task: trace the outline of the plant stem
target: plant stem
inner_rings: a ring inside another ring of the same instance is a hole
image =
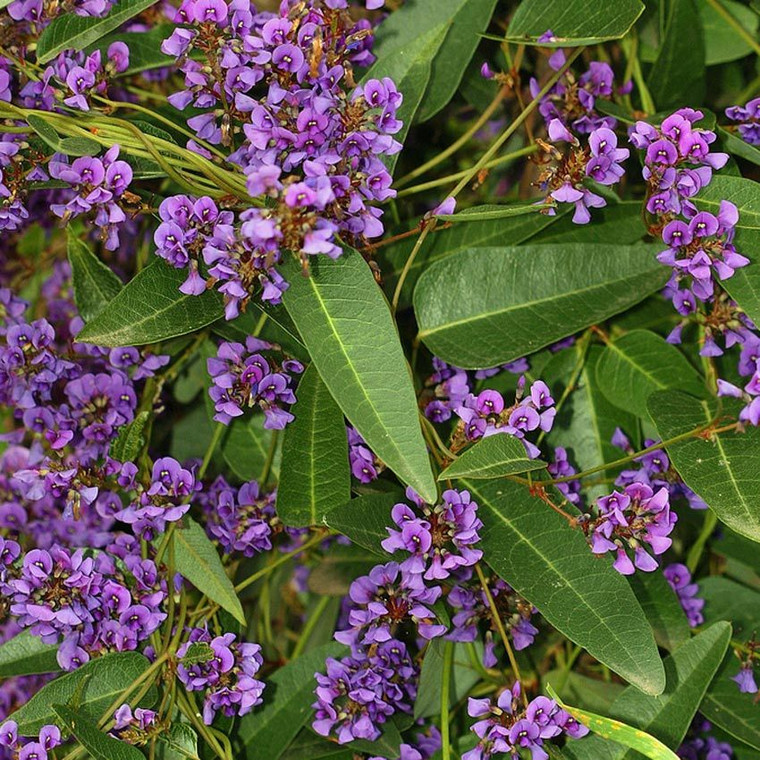
[[[227,426],[223,422],[218,422],[213,434],[213,436],[206,450],[203,461],[198,472],[198,480],[200,480],[204,477],[216,449],[222,437],[227,430]]]
[[[699,535],[694,543],[689,550],[686,563],[689,570],[693,575],[700,561],[707,542],[712,535],[717,525],[718,521],[715,513],[709,509],[705,511],[703,525]]]
[[[454,651],[454,641],[446,641],[444,645],[443,661],[443,667],[440,702],[440,725],[442,748],[442,760],[451,760],[451,755],[449,717],[450,688],[452,672]]]
[[[318,602],[304,627],[302,629],[300,637],[293,650],[290,659],[294,660],[301,655],[309,639],[321,617],[328,605],[330,600],[329,596],[325,595],[320,597]]]

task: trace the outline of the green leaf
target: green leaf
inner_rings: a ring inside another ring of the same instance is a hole
[[[661,43],[657,57],[651,68],[647,84],[658,110],[666,110],[687,104],[695,106],[700,104],[704,96],[705,88],[705,42],[701,26],[695,23],[697,16],[697,8],[694,0],[671,0],[667,5],[668,15],[664,38]],[[688,34],[683,34],[686,28],[690,29]]]
[[[206,326],[223,316],[222,296],[211,289],[199,296],[188,296],[178,290],[185,278],[185,273],[172,267],[159,258],[152,263],[138,273],[95,318],[88,322],[78,336],[78,341],[111,347],[133,345],[139,346],[186,334]]]
[[[331,510],[322,516],[322,523],[347,536],[353,542],[387,559],[388,555],[381,546],[381,542],[388,537],[387,527],[391,525],[391,511],[394,504],[404,499],[401,494],[368,494],[350,500],[345,504]]]
[[[64,705],[56,705],[51,706],[60,721],[68,729],[95,760],[144,760],[144,756],[137,747],[118,740],[99,730],[96,722],[92,721],[85,715]]]
[[[236,476],[243,480],[251,480],[259,478],[269,456],[271,446],[275,445],[275,452],[270,470],[273,477],[278,479],[280,472],[280,450],[274,437],[277,431],[264,428],[265,417],[261,414],[255,414],[249,419],[235,419],[230,423],[229,428],[220,446],[220,450],[225,461]]]
[[[284,753],[280,756],[280,760],[325,760],[355,760],[355,754],[349,745],[342,746],[315,734],[308,728],[302,730]]]
[[[746,142],[737,134],[718,126],[716,131],[722,143],[722,148],[726,151],[734,155],[744,159],[756,165],[760,165],[760,151],[757,147]]]
[[[466,368],[488,368],[514,360],[627,309],[664,285],[668,275],[654,257],[654,248],[646,245],[622,246],[576,244],[472,249],[433,265],[420,278],[414,293],[414,306],[420,330],[419,337],[435,355],[454,365]]]
[[[348,248],[337,260],[313,262],[311,276],[304,277],[295,258],[283,267],[283,274],[291,285],[283,295],[283,302],[296,325],[323,380],[345,415],[375,453],[401,480],[414,488],[423,498],[432,503],[437,493],[428,455],[419,424],[417,403],[407,364],[389,307],[376,283],[369,267],[358,252]]]
[[[740,36],[730,23],[706,0],[697,0],[697,7],[703,31],[705,46],[705,61],[708,66],[736,60],[753,52],[752,46]],[[754,38],[757,33],[759,20],[757,14],[750,9],[735,0],[718,0],[725,10]]]
[[[188,758],[198,757],[198,738],[196,733],[189,724],[173,721],[168,730],[159,734],[158,738],[159,742],[156,746],[156,755],[159,760],[188,760]]]
[[[400,731],[405,729],[398,727],[407,718],[403,714],[398,713],[381,726],[381,736],[376,741],[370,741],[361,739],[352,741],[351,745],[355,752],[362,752],[373,757],[380,756],[383,758],[395,758],[399,756],[399,748],[403,740]],[[404,727],[408,728],[408,724]]]
[[[314,366],[310,366],[300,380],[297,391],[297,401],[291,410],[296,419],[285,429],[280,480],[278,485],[276,506],[278,515],[286,525],[300,527],[317,524],[321,514],[348,501],[351,495],[350,473],[346,429],[343,415]]]
[[[690,626],[677,596],[661,572],[639,573],[628,576],[628,580],[652,627],[658,645],[672,652],[690,639]]]
[[[442,214],[436,215],[437,219],[454,223],[465,222],[469,223],[488,220],[504,219],[529,214],[536,214],[547,208],[546,206],[531,204],[488,204],[469,208],[453,214]]]
[[[462,79],[464,72],[480,41],[480,34],[486,30],[495,6],[495,0],[411,0],[389,16],[377,28],[375,47],[373,51],[380,61],[396,56],[418,40],[421,30],[440,28],[443,32],[435,47],[428,53],[431,66],[429,81],[419,111],[419,121],[425,121],[438,113],[453,97]]]
[[[555,45],[565,47],[588,45],[623,37],[629,30],[644,10],[644,5],[638,0],[616,0],[613,4],[606,0],[564,0],[560,4],[554,0],[524,0],[518,7],[508,28],[506,39],[521,43],[547,45],[537,41],[550,28],[558,39]]]
[[[472,644],[448,642],[441,638],[430,640],[425,650],[414,707],[415,720],[441,714],[441,688],[443,676],[444,656],[444,647],[448,644],[454,646],[454,656],[450,682],[449,706],[452,707],[467,696],[468,692],[481,680],[482,672],[475,668],[467,650]],[[482,644],[478,643],[478,648],[473,650],[479,663],[482,657]]]
[[[728,647],[731,635],[730,625],[721,622],[712,626],[684,644],[664,661],[667,680],[665,691],[659,696],[649,696],[633,687],[626,688],[610,707],[608,713],[611,718],[629,724],[638,730],[652,735],[669,747],[678,748]],[[600,735],[587,737],[581,743],[570,745],[570,755],[578,760],[593,757],[597,760],[632,760],[639,756],[625,747],[642,750],[634,744],[623,741],[623,736],[615,731],[601,731],[594,729]],[[653,758],[659,755],[646,755]]]
[[[615,681],[599,681],[573,671],[558,670],[549,671],[544,677],[544,684],[558,692],[563,700],[590,711],[604,714],[608,711],[609,707],[625,688],[625,686]]]
[[[312,713],[311,705],[314,700],[315,672],[324,672],[326,658],[339,657],[348,651],[346,647],[335,642],[330,642],[301,656],[275,671],[267,680],[267,688],[264,693],[264,704],[256,708],[254,712],[242,718],[239,724],[239,737],[241,744],[258,757],[276,760],[297,735]]]
[[[90,156],[98,154],[102,148],[98,142],[84,137],[75,137],[61,138],[53,127],[42,117],[30,113],[26,118],[27,122],[49,147],[55,151],[70,156]]]
[[[509,481],[488,481],[484,483],[461,480],[479,506],[479,516],[484,524],[481,534],[481,546],[488,564],[522,596],[535,605],[550,624],[624,678],[648,693],[661,693],[665,683],[664,673],[652,632],[641,608],[625,579],[613,569],[611,562],[601,561],[593,555],[581,531],[573,528],[560,516],[523,486]]]
[[[39,637],[33,635],[27,631],[22,631],[0,645],[0,678],[16,676],[59,672],[60,668],[57,661],[57,654],[58,646],[43,643]]]
[[[543,469],[547,464],[540,460],[532,460],[527,457],[525,448],[520,441],[510,435],[502,434],[486,437],[465,451],[445,470],[438,477],[438,481],[464,477],[475,479],[485,479],[503,477],[507,475]]]
[[[638,422],[635,416],[612,405],[601,392],[596,380],[596,368],[603,351],[601,347],[593,345],[588,348],[585,355],[583,346],[577,343],[572,347],[556,354],[543,371],[542,376],[551,389],[553,397],[557,400],[566,391],[580,364],[581,368],[574,389],[566,399],[558,414],[548,439],[552,446],[563,446],[568,450],[570,461],[581,470],[591,469],[620,458],[622,452],[612,444],[611,440],[616,428],[620,427],[627,435],[635,440],[638,436]],[[598,486],[598,492],[608,492],[605,486]]]
[[[473,222],[466,225],[453,225],[447,228],[438,227],[426,238],[409,270],[402,289],[399,305],[404,308],[410,304],[413,289],[421,273],[432,264],[471,248],[483,247],[501,243],[506,237],[512,245],[518,245],[545,229],[549,229],[566,214],[566,210],[559,209],[556,218],[541,214],[531,215],[521,215],[508,220],[489,220]],[[378,255],[382,267],[386,292],[392,293],[401,272],[417,240],[413,237],[379,248]]]
[[[73,672],[65,674],[46,684],[33,695],[30,700],[13,713],[12,717],[19,724],[19,734],[23,736],[36,736],[43,725],[57,723],[56,716],[52,708],[53,704],[66,703],[75,695],[84,678],[87,682],[81,692],[80,712],[96,723],[119,695],[134,684],[150,666],[150,662],[142,655],[136,652],[111,653],[90,661]],[[156,691],[152,688],[138,706],[149,707],[155,702]]]
[[[197,641],[189,644],[188,648],[185,654],[179,661],[184,665],[190,665],[208,662],[214,659],[215,655],[214,651],[207,642]]]
[[[692,437],[665,447],[673,464],[687,485],[701,497],[723,522],[735,531],[755,541],[760,541],[760,480],[757,463],[760,459],[760,429],[750,426],[744,433],[730,432],[713,436],[708,440]],[[656,392],[649,399],[648,408],[661,439],[666,440],[707,425],[715,416],[710,406],[680,392]]]
[[[116,438],[112,441],[109,451],[109,455],[120,462],[127,462],[134,461],[139,454],[145,442],[143,433],[150,418],[150,412],[144,410],[138,414],[132,422],[120,429]]]
[[[659,390],[678,389],[700,398],[706,397],[706,389],[702,378],[679,350],[654,333],[646,330],[634,330],[607,344],[596,367],[596,380],[602,392],[613,405],[631,412],[647,420],[648,416],[646,401],[650,394]]]
[[[143,32],[118,32],[98,41],[95,47],[105,53],[111,43],[118,41],[124,42],[129,47],[129,67],[117,76],[128,76],[135,73],[173,65],[177,61],[174,57],[164,54],[161,50],[161,43],[171,35],[175,27],[170,24],[161,24],[148,29]]]
[[[80,50],[96,42],[101,38],[155,3],[157,0],[119,0],[105,17],[85,17],[70,13],[63,14],[53,20],[49,26],[44,29],[37,42],[37,64],[47,64],[61,52],[67,49]]]
[[[77,238],[71,227],[67,227],[67,241],[68,257],[72,270],[72,277],[76,304],[82,318],[86,321],[92,320],[119,294],[123,286],[121,280],[107,265],[100,261],[85,243]]]
[[[245,615],[232,583],[226,574],[216,549],[201,526],[190,518],[185,518],[186,527],[177,530],[174,535],[176,567],[178,572],[211,600],[227,611],[242,624],[246,623]]]
[[[403,143],[423,98],[431,76],[432,61],[446,36],[447,28],[443,23],[431,27],[426,25],[427,30],[421,35],[417,27],[415,36],[405,45],[392,51],[384,51],[362,80],[392,78],[404,98],[396,116],[402,121],[403,127],[393,137]],[[399,155],[397,152],[383,160],[392,175]]]
[[[760,248],[760,188],[755,181],[738,177],[715,176],[709,185],[696,200],[699,208],[717,215],[721,200],[728,199],[737,206],[739,213],[739,220],[736,226],[736,236],[734,242],[738,251],[752,260],[749,266],[736,270],[734,276],[720,283],[754,322],[760,323],[760,263],[757,252]]]
[[[705,717],[735,737],[760,750],[760,722],[757,718],[757,705],[752,694],[741,693],[732,679],[739,671],[739,663],[733,652],[729,650],[705,697],[700,709]],[[700,594],[705,600],[704,616],[708,624],[718,620],[731,621],[734,639],[745,643],[760,627],[760,594],[741,585],[720,577],[709,577],[700,582]]]

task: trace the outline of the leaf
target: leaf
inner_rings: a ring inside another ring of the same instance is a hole
[[[236,419],[232,421],[226,434],[220,446],[220,450],[224,459],[236,476],[243,480],[251,480],[259,478],[269,455],[271,446],[276,445],[275,453],[271,466],[271,476],[278,479],[280,472],[280,449],[277,445],[277,441],[273,442],[275,431],[264,428],[265,417],[260,414],[255,414],[249,419]]]
[[[760,323],[760,262],[756,253],[760,248],[760,188],[755,181],[738,177],[716,176],[696,200],[699,208],[717,215],[721,199],[728,199],[737,206],[739,213],[739,220],[736,226],[735,246],[739,252],[751,259],[751,264],[736,271],[732,277],[720,283],[754,322]]]
[[[96,722],[91,721],[87,716],[66,706],[57,704],[52,707],[60,722],[68,729],[95,760],[144,760],[144,755],[136,747],[114,738],[99,730]]]
[[[666,7],[669,11],[665,31],[656,60],[653,64],[647,82],[648,87],[658,109],[667,110],[688,104],[694,106],[701,104],[705,91],[705,42],[701,26],[694,23],[697,13],[696,0],[671,0]],[[690,29],[689,34],[684,34],[684,28]]]
[[[185,654],[179,661],[184,665],[190,665],[208,662],[214,659],[215,655],[214,651],[207,642],[197,641],[189,644],[188,648]]]
[[[415,43],[423,29],[443,28],[443,34],[434,49],[429,52],[431,67],[428,84],[419,111],[419,121],[426,121],[440,111],[453,97],[462,79],[464,72],[480,41],[480,34],[486,30],[495,6],[495,0],[411,0],[389,16],[377,27],[376,40],[373,51],[380,61],[393,57]]]
[[[82,137],[75,137],[61,138],[55,129],[42,117],[30,113],[26,118],[27,122],[49,147],[55,151],[70,156],[90,156],[98,154],[101,149],[100,144],[94,140]]]
[[[540,460],[532,460],[527,457],[525,447],[513,436],[506,434],[500,434],[486,437],[465,451],[445,470],[438,477],[438,481],[464,477],[475,479],[494,478],[542,469],[547,465]]]
[[[760,151],[757,147],[746,142],[737,134],[718,126],[716,131],[722,143],[722,148],[726,151],[734,155],[744,159],[756,165],[760,165]]]
[[[390,720],[381,725],[381,736],[374,741],[359,739],[351,742],[352,750],[365,753],[373,757],[380,756],[384,758],[397,758],[400,753],[400,745],[403,740],[400,731],[405,729],[400,727],[407,716],[397,712]]]
[[[131,280],[97,317],[88,322],[78,336],[78,341],[111,347],[132,345],[139,346],[172,338],[200,329],[223,316],[222,296],[211,289],[199,296],[187,296],[178,290],[185,278],[184,272],[173,268],[161,259],[156,259]]]
[[[583,675],[574,671],[552,670],[545,674],[544,683],[555,690],[566,701],[593,712],[604,713],[608,711],[610,705],[625,688],[622,684],[612,681],[599,681]]]
[[[703,31],[705,46],[705,61],[708,66],[736,60],[753,52],[752,46],[742,38],[726,19],[706,0],[697,0],[696,4]],[[718,0],[725,10],[733,16],[737,21],[752,37],[756,36],[758,28],[758,16],[750,9],[740,3],[733,0]]]
[[[85,17],[70,13],[63,14],[56,18],[42,31],[37,44],[37,63],[41,65],[49,62],[61,52],[67,49],[80,50],[96,42],[101,38],[155,3],[157,0],[119,0],[104,17]]]
[[[760,459],[760,428],[750,427],[743,433],[730,432],[712,436],[709,441],[702,438],[691,438],[666,446],[669,457],[686,484],[700,496],[724,523],[737,532],[755,541],[760,541],[760,481],[757,464]],[[656,392],[649,399],[648,408],[661,440],[667,440],[706,425],[715,417],[709,405],[677,391]]]
[[[175,27],[170,24],[161,24],[140,32],[119,32],[98,41],[96,47],[104,53],[113,42],[120,41],[125,43],[129,49],[129,67],[117,76],[128,76],[132,74],[173,65],[175,61],[174,57],[164,54],[161,50],[161,43],[171,35]]]
[[[347,536],[353,542],[388,560],[388,555],[379,543],[389,536],[386,528],[391,525],[391,510],[395,503],[403,500],[403,496],[394,494],[369,494],[349,500],[346,504],[331,510],[322,516],[322,523]]]
[[[417,401],[397,330],[387,303],[375,282],[371,270],[358,252],[348,248],[338,259],[313,263],[311,277],[302,276],[299,264],[293,259],[282,270],[290,285],[283,295],[283,302],[296,325],[323,380],[345,415],[378,457],[404,482],[411,486],[428,502],[434,502],[437,493],[428,455],[419,424]]]
[[[433,265],[420,278],[414,293],[414,306],[420,330],[419,337],[435,355],[454,365],[468,369],[494,367],[530,353],[629,308],[664,285],[668,275],[654,257],[654,248],[647,246],[576,245],[562,245],[486,248],[471,250]],[[457,298],[450,297],[453,286]]]
[[[297,391],[297,402],[291,409],[296,419],[286,428],[283,446],[281,476],[278,485],[276,507],[278,515],[286,525],[297,527],[316,525],[321,514],[348,501],[351,495],[351,488],[346,429],[343,415],[314,366],[310,366],[300,380]]]
[[[280,756],[280,760],[318,760],[355,760],[355,754],[349,746],[342,746],[317,735],[307,728],[302,730],[284,753]]]
[[[75,236],[71,229],[67,226],[67,241],[68,257],[72,270],[72,279],[76,304],[82,318],[86,321],[92,320],[119,294],[123,286],[121,280],[107,265],[100,261],[85,243]]]
[[[176,530],[174,535],[176,568],[178,572],[211,600],[230,613],[236,620],[245,625],[246,621],[243,610],[232,583],[226,574],[216,549],[201,526],[190,518],[185,518],[186,527]]]
[[[588,45],[624,37],[644,10],[644,5],[638,0],[616,0],[613,4],[606,0],[564,0],[560,4],[553,0],[526,0],[519,5],[508,28],[506,39],[525,44],[547,44],[538,42],[538,38],[550,29],[558,39],[556,45],[564,47]]]
[[[684,644],[664,661],[667,680],[665,691],[658,696],[647,696],[634,687],[627,687],[610,706],[608,713],[611,718],[629,724],[639,732],[650,734],[669,747],[678,748],[728,647],[731,635],[730,625],[721,622],[715,624]],[[643,752],[643,748],[623,740],[624,734],[600,726],[592,729],[600,735],[586,738],[579,744],[568,745],[571,757],[581,760],[591,756],[597,760],[632,760],[639,755],[625,748],[630,747]],[[648,757],[660,757],[655,754]]]
[[[653,630],[658,645],[672,652],[690,639],[690,629],[688,621],[677,596],[661,572],[637,573],[628,577],[631,588],[642,607]]]
[[[439,638],[430,641],[425,649],[414,706],[414,714],[415,720],[441,714],[441,690],[444,662],[444,649],[447,644],[454,646],[454,656],[450,682],[449,706],[452,707],[467,696],[468,692],[482,679],[481,671],[474,668],[467,651],[471,644],[449,642]],[[482,657],[482,644],[478,643],[478,650],[474,650],[479,662]]]
[[[0,645],[0,678],[58,672],[60,668],[57,661],[57,654],[58,646],[43,643],[39,637],[33,635],[27,631],[22,631]]]
[[[198,756],[198,738],[196,733],[189,724],[173,721],[168,730],[159,734],[158,738],[159,742],[156,746],[156,755],[159,760],[187,760]]]
[[[432,61],[446,35],[447,29],[444,24],[437,24],[420,35],[417,27],[415,37],[402,47],[389,52],[385,51],[363,78],[362,82],[372,79],[392,78],[404,98],[397,112],[397,118],[404,124],[394,136],[396,140],[403,143],[423,98],[431,76]],[[399,156],[399,152],[384,158],[384,162],[392,176]]]
[[[264,692],[264,704],[258,707],[250,714],[243,717],[239,722],[239,741],[258,757],[276,760],[296,736],[310,716],[316,683],[314,677],[315,672],[324,672],[326,657],[339,657],[348,651],[345,646],[333,641],[301,656],[275,671],[267,680],[267,687]]]
[[[480,546],[489,565],[522,596],[535,605],[550,624],[624,678],[648,693],[659,694],[665,685],[664,673],[652,632],[637,601],[625,579],[614,570],[611,563],[594,557],[581,531],[573,528],[560,516],[522,486],[509,481],[488,481],[484,483],[464,480],[461,484],[468,489],[479,506],[478,514],[483,523]]]
[[[646,330],[634,330],[609,343],[603,351],[596,369],[596,379],[600,389],[611,403],[620,408],[631,411],[639,417],[647,419],[648,415],[646,402],[650,394],[658,390],[678,389],[701,398],[706,397],[706,389],[702,378],[679,350],[654,333]]]
[[[109,449],[109,455],[113,458],[120,462],[127,462],[134,461],[141,451],[145,441],[143,433],[147,424],[150,419],[150,414],[146,409],[138,414],[131,423],[119,429],[117,436],[112,442]]]
[[[57,722],[51,705],[68,702],[75,694],[84,678],[88,680],[81,694],[80,711],[90,719],[97,722],[104,711],[110,707],[117,697],[134,684],[151,665],[144,656],[136,652],[111,653],[90,661],[73,672],[65,674],[46,684],[33,695],[31,699],[11,715],[19,726],[19,734],[23,736],[37,736],[42,726]],[[156,691],[151,689],[138,706],[149,707],[155,702]]]
[[[528,204],[490,204],[468,208],[453,214],[439,214],[435,217],[442,221],[448,221],[453,223],[464,222],[470,223],[480,221],[502,219],[529,214],[537,214],[549,207],[544,205]]]
[[[760,723],[757,719],[757,705],[752,694],[741,693],[732,678],[738,673],[739,663],[733,652],[729,650],[705,697],[700,709],[705,717],[735,737],[760,750]],[[720,619],[730,621],[733,628],[734,639],[745,643],[760,627],[760,594],[741,585],[720,577],[709,577],[700,582],[700,594],[706,601],[704,612],[708,624]]]

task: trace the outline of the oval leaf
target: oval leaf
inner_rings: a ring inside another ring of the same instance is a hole
[[[41,674],[58,672],[60,668],[57,661],[57,645],[44,644],[39,637],[33,635],[28,631],[22,631],[7,641],[0,645],[0,678],[25,675]]]
[[[656,334],[646,330],[634,330],[607,344],[598,363],[596,370],[597,383],[608,400],[617,407],[631,411],[639,417],[647,419],[648,413],[646,403],[648,396],[655,391],[676,388],[703,399],[707,393],[704,382],[697,372],[680,351]]]
[[[160,259],[156,259],[129,282],[97,317],[87,323],[78,336],[79,341],[110,347],[148,344],[183,335],[206,326],[223,316],[223,297],[215,291],[209,290],[199,296],[188,296],[178,290],[185,278],[183,271],[175,269]]]
[[[283,301],[298,329],[323,380],[345,415],[359,431],[371,449],[404,482],[411,486],[428,502],[434,502],[437,493],[428,455],[419,424],[417,403],[408,368],[390,310],[368,266],[359,253],[353,250],[347,250],[336,260],[312,262],[312,275],[304,278],[295,259],[282,269],[291,286],[283,293]]]
[[[524,446],[512,435],[500,434],[486,437],[464,452],[445,470],[438,477],[439,481],[449,479],[465,477],[476,479],[484,479],[502,477],[507,475],[537,470],[546,467],[546,462],[528,459]]]
[[[67,239],[68,257],[71,264],[75,301],[80,314],[85,321],[93,320],[119,293],[123,286],[121,280],[109,267],[99,260],[86,244],[73,234],[70,227],[67,227]]]
[[[215,547],[201,526],[192,519],[186,518],[186,526],[176,531],[174,535],[176,568],[178,572],[211,600],[232,614],[235,619],[245,625],[246,621],[243,610],[232,583],[226,574],[220,558]]]
[[[750,426],[744,433],[730,432],[712,436],[709,440],[694,437],[666,446],[667,453],[683,480],[703,499],[719,518],[735,531],[760,543],[760,473],[757,466],[760,461],[760,429]],[[705,426],[714,418],[714,411],[708,404],[676,391],[653,393],[648,402],[649,412],[661,439],[666,440]]]
[[[388,554],[381,546],[381,542],[388,537],[387,526],[392,524],[391,511],[395,503],[404,500],[401,494],[368,494],[351,500],[323,515],[322,523],[342,533],[355,543],[388,560]]]
[[[436,264],[421,275],[414,293],[414,305],[422,340],[434,354],[454,365],[469,369],[494,367],[530,353],[627,309],[664,285],[668,275],[656,260],[654,248],[646,245],[622,246],[574,244],[470,250]]]
[[[53,705],[53,709],[60,722],[73,735],[95,760],[144,760],[144,756],[137,747],[118,740],[99,730],[96,723],[89,719],[79,711],[63,705]]]
[[[480,482],[461,480],[479,506],[479,516],[484,523],[480,546],[489,565],[522,596],[530,601],[554,627],[631,683],[650,694],[660,694],[665,684],[665,676],[654,638],[643,612],[625,579],[613,569],[612,564],[594,557],[581,531],[571,528],[567,522],[523,486],[507,481]]]
[[[323,513],[348,501],[351,494],[347,439],[346,429],[343,414],[320,377],[315,367],[311,366],[305,372],[298,385],[296,403],[291,409],[296,418],[286,429],[283,445],[280,481],[278,485],[276,505],[278,515],[286,525],[300,527],[317,524]]]

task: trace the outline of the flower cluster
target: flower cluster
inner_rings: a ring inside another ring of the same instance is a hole
[[[722,168],[728,160],[728,153],[711,152],[710,146],[716,139],[715,132],[695,126],[705,115],[700,111],[684,107],[669,116],[657,127],[639,120],[630,131],[630,141],[637,149],[645,151],[643,174],[648,186],[647,211],[657,216],[682,214],[688,218],[697,212],[692,198],[712,180],[712,171]]]
[[[103,551],[90,558],[80,549],[72,552],[56,545],[49,550],[33,549],[23,554],[17,542],[5,541],[2,552],[4,568],[0,589],[10,600],[10,611],[21,626],[48,643],[57,643],[62,636],[63,641],[58,651],[58,661],[62,668],[70,670],[89,660],[91,656],[111,651],[133,651],[156,630],[167,616],[162,610],[166,597],[166,588],[152,560],[129,555],[124,558],[124,564],[116,563],[115,557]]]
[[[521,685],[517,681],[512,687],[501,692],[495,703],[487,698],[479,699],[470,697],[468,701],[468,712],[471,717],[479,719],[470,727],[479,739],[476,747],[462,755],[462,760],[485,760],[499,754],[509,755],[514,758],[520,757],[521,749],[530,750],[533,760],[546,760],[549,756],[543,746],[546,740],[553,739],[563,734],[577,739],[588,734],[588,729],[563,710],[551,699],[541,696],[534,698],[527,705],[523,703]]]
[[[125,703],[114,712],[114,727],[110,733],[116,738],[133,745],[144,745],[151,738],[161,733],[166,728],[158,722],[158,714],[152,710],[141,708],[137,708],[133,711],[129,704]]]
[[[359,432],[352,425],[347,425],[347,435],[349,451],[349,461],[353,476],[361,483],[368,483],[377,479],[384,466],[367,444]]]
[[[218,421],[227,424],[253,406],[259,406],[265,414],[264,428],[272,429],[282,429],[295,418],[286,408],[295,403],[294,376],[303,372],[304,366],[296,360],[285,360],[278,366],[271,356],[265,357],[262,352],[277,349],[271,343],[249,336],[244,345],[236,342],[221,342],[215,358],[209,358],[207,364],[212,383],[209,392],[217,413],[214,418]]]
[[[254,205],[239,216],[239,227],[227,221],[218,225],[201,250],[211,282],[219,281],[227,303],[227,318],[234,318],[259,286],[264,300],[276,304],[287,285],[276,268],[286,250],[299,254],[305,268],[311,255],[340,256],[338,234],[358,239],[378,237],[382,232],[381,211],[371,204],[392,198],[391,177],[381,159],[400,150],[400,145],[392,136],[403,126],[395,116],[403,98],[389,78],[354,84],[352,66],[372,63],[370,22],[352,20],[339,3],[314,0],[301,4],[281,3],[279,14],[255,13],[248,2],[185,0],[173,20],[180,25],[162,45],[163,52],[178,57],[186,88],[170,96],[169,101],[181,110],[191,105],[202,112],[188,119],[188,124],[205,143],[231,145],[239,137],[241,144],[229,158],[245,170],[250,195],[267,199],[266,204]],[[201,292],[205,284],[198,272],[200,251],[183,263],[181,255],[174,256],[174,266],[190,268],[187,292]],[[204,66],[190,54],[199,51],[212,65]],[[208,151],[194,140],[188,146],[208,156]]]
[[[656,492],[646,484],[634,482],[624,488],[622,492],[617,491],[596,500],[596,516],[586,516],[582,523],[592,550],[597,556],[613,551],[616,556],[614,568],[624,575],[634,574],[636,568],[646,572],[654,571],[659,565],[652,555],[660,555],[670,547],[672,541],[669,537],[678,518],[670,508],[668,488],[660,488]],[[629,556],[629,551],[633,551],[633,562]]]
[[[127,197],[127,190],[133,178],[132,167],[126,162],[118,158],[120,150],[118,145],[114,145],[101,157],[80,157],[69,163],[67,158],[58,154],[49,162],[50,177],[65,183],[70,189],[66,203],[51,204],[51,211],[66,222],[72,218],[92,213],[95,225],[99,228],[107,250],[115,250],[120,246],[119,227],[126,222],[127,216],[122,204]]]
[[[26,739],[18,735],[18,724],[11,719],[0,725],[0,748],[7,750],[6,755],[10,760],[52,760],[53,755],[48,753],[61,744],[62,740],[60,729],[55,725],[44,725],[40,729],[36,739]]]
[[[455,436],[455,449],[467,441],[472,441],[496,434],[508,434],[517,438],[522,442],[530,458],[536,458],[540,453],[536,445],[527,439],[526,435],[539,429],[545,433],[551,430],[556,412],[550,390],[543,381],[537,381],[532,384],[527,395],[523,396],[525,389],[525,379],[523,375],[519,380],[514,405],[507,407],[503,397],[499,392],[492,390],[485,390],[476,395],[469,393],[455,412],[461,420]]]
[[[702,612],[706,601],[698,597],[699,589],[698,584],[692,583],[690,570],[682,563],[673,563],[663,569],[663,573],[670,586],[676,593],[691,627],[697,627],[705,621]]]
[[[196,628],[191,631],[187,640],[177,652],[178,660],[177,675],[188,691],[204,691],[203,719],[207,726],[211,724],[216,713],[220,711],[226,716],[245,715],[261,702],[265,684],[255,677],[263,663],[261,648],[258,644],[237,641],[235,634],[227,633],[214,637],[206,629]]]
[[[482,551],[473,547],[480,539],[478,531],[483,525],[477,516],[478,505],[472,500],[468,491],[447,490],[442,494],[441,503],[434,506],[426,504],[413,489],[408,488],[405,496],[417,506],[417,511],[405,503],[397,503],[392,509],[392,519],[398,529],[388,528],[389,537],[382,542],[383,549],[392,554],[399,550],[409,552],[410,556],[401,563],[400,571],[423,575],[426,580],[444,580],[461,568],[473,566],[482,556]]]
[[[395,638],[389,638],[366,652],[355,653],[340,660],[329,658],[326,662],[326,674],[315,674],[317,685],[315,692],[317,700],[313,705],[316,713],[311,727],[323,737],[334,734],[341,745],[356,739],[376,740],[381,732],[380,726],[398,711],[411,713],[416,693],[417,670],[405,644]]]
[[[760,145],[760,98],[754,98],[748,102],[743,106],[733,106],[726,108],[725,113],[728,118],[733,121],[738,123],[735,129],[743,140],[752,145]]]

